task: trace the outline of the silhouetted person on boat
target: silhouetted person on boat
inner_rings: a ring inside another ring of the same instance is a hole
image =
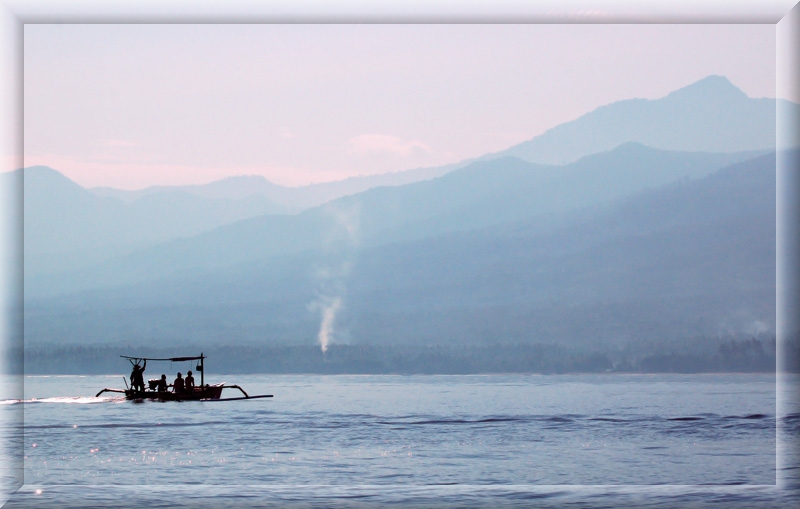
[[[136,391],[145,391],[145,386],[143,378],[143,373],[146,367],[146,360],[145,358],[144,363],[141,367],[138,362],[134,364],[132,372],[130,376],[131,388]]]
[[[173,392],[177,394],[178,393],[183,393],[185,388],[184,378],[183,380],[182,375],[179,371],[177,377],[174,381],[173,384]]]
[[[161,378],[158,382],[157,387],[157,391],[160,392],[167,392],[168,388],[168,385],[165,374],[161,374]]]
[[[195,387],[195,382],[191,370],[189,370],[185,379],[185,383],[184,387],[187,392],[192,392]]]

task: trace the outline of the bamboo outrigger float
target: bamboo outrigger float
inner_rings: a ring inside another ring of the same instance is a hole
[[[200,373],[200,384],[190,389],[177,392],[157,390],[159,379],[148,379],[148,387],[144,390],[139,390],[129,386],[126,390],[105,388],[98,392],[95,397],[107,392],[124,394],[126,399],[133,400],[185,401],[195,400],[200,401],[223,401],[270,398],[274,395],[248,395],[239,385],[228,385],[221,383],[209,385],[204,383],[204,361],[205,357],[202,353],[198,356],[163,358],[148,358],[142,357],[120,356],[129,360],[132,365],[137,365],[141,361],[165,361],[174,362],[199,361],[195,369]],[[221,398],[222,390],[227,389],[237,389],[244,395],[239,397]]]

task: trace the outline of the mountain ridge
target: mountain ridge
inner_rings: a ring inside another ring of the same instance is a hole
[[[627,141],[637,141],[651,147],[669,150],[725,152],[736,150],[775,149],[776,121],[776,98],[750,98],[723,76],[712,75],[654,100],[638,98],[622,100],[603,105],[571,121],[560,124],[531,139],[489,156],[514,155],[529,161],[556,164],[564,164],[589,154],[611,149]],[[787,102],[787,108],[800,112],[800,105]]]
[[[577,118],[550,128],[542,134],[503,150],[440,167],[420,168],[378,175],[352,177],[339,181],[296,187],[279,186],[266,180],[252,180],[272,202],[282,207],[284,213],[295,213],[340,197],[384,185],[399,185],[434,178],[478,160],[512,156],[531,162],[546,164],[568,164],[593,153],[607,151],[631,141],[666,150],[720,152],[775,149],[776,98],[750,98],[724,76],[711,75],[655,99],[631,98],[603,105]],[[134,200],[146,194],[165,192],[172,186],[153,186],[139,191],[124,191],[107,188],[90,188],[91,192],[104,196],[111,196],[127,201]],[[203,188],[215,186],[224,180],[196,186],[177,186],[206,197],[214,197]],[[800,116],[800,105],[784,100],[778,100],[786,110]],[[704,125],[703,119],[719,119],[711,125]]]
[[[28,302],[26,335],[39,344],[64,336],[90,342],[112,337],[125,341],[138,337],[173,338],[210,344],[222,337],[235,344],[313,344],[320,321],[312,304],[326,288],[344,299],[334,340],[356,344],[432,344],[551,343],[614,347],[637,341],[741,333],[759,323],[774,328],[775,296],[775,156],[771,154],[733,164],[698,179],[681,180],[614,200],[548,217],[538,216],[484,228],[396,243],[362,247],[348,260],[353,267],[331,288],[310,266],[337,268],[338,259],[322,252],[248,261],[218,269],[173,273],[162,279]]]
[[[452,231],[477,228],[509,220],[554,213],[620,197],[648,187],[659,186],[685,177],[696,178],[732,163],[750,158],[752,153],[727,154],[679,153],[653,149],[637,144],[628,144],[610,152],[592,155],[565,167],[538,165],[514,158],[479,161],[438,178],[397,187],[380,187],[339,199],[295,215],[262,215],[227,224],[188,238],[171,240],[70,275],[66,273],[55,278],[30,272],[27,278],[29,295],[38,295],[40,291],[54,291],[62,286],[78,288],[90,284],[109,284],[116,281],[158,277],[172,271],[203,267],[208,270],[253,259],[296,254],[309,250],[336,250],[359,244],[364,246],[439,235]]]

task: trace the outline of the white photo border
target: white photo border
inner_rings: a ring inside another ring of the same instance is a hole
[[[0,174],[24,167],[23,112],[23,33],[25,24],[58,23],[507,23],[682,23],[715,24],[722,23],[775,24],[777,49],[776,96],[800,103],[800,71],[796,61],[800,50],[800,4],[795,0],[701,0],[677,2],[666,0],[646,1],[624,0],[481,0],[467,3],[444,0],[329,0],[190,0],[0,0]],[[0,385],[0,399],[24,399],[24,337],[21,325],[23,289],[22,226],[22,174],[10,189],[0,189],[0,376],[11,376],[12,383]],[[777,297],[778,365],[782,366],[782,331],[798,328],[794,318],[800,298],[800,271],[794,268],[800,258],[800,198],[800,172],[793,162],[781,157],[779,151],[777,167]],[[13,444],[14,451],[0,450],[0,460],[12,462],[14,487],[0,486],[0,506],[24,483],[23,443],[24,417],[23,405],[5,405],[17,426],[20,435],[1,442]],[[778,108],[778,146],[800,145],[800,119],[782,119]],[[785,460],[782,450],[781,430],[779,425],[776,450],[777,470],[780,474]],[[777,406],[778,416],[785,407],[779,373]],[[780,490],[785,487],[779,473],[775,484]],[[718,493],[720,486],[708,486]]]

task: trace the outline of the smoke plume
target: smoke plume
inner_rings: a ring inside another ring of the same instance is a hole
[[[326,206],[325,210],[331,220],[331,227],[325,239],[323,252],[315,273],[317,284],[316,298],[309,306],[310,310],[319,312],[320,320],[318,339],[322,352],[325,353],[332,342],[342,336],[337,331],[337,315],[344,307],[348,280],[354,261],[358,241],[360,208],[357,203],[346,206],[339,203],[333,203]]]
[[[321,306],[321,322],[318,337],[322,352],[326,352],[331,338],[337,312],[341,305],[341,297],[336,297]]]

